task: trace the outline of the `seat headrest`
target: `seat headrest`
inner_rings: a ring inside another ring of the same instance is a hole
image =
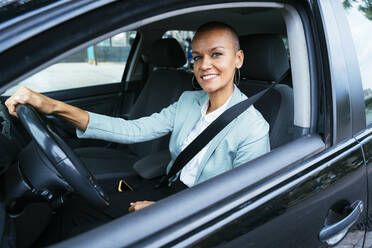
[[[152,45],[150,56],[150,63],[157,67],[178,68],[182,66],[186,63],[186,57],[180,45],[176,39],[172,38],[165,39],[160,39],[155,41]]]
[[[249,35],[240,37],[240,44],[244,54],[244,62],[241,71],[241,77],[249,79],[265,81],[277,81],[289,68],[289,63],[287,53],[283,41],[279,35],[265,34],[261,34],[259,35]]]

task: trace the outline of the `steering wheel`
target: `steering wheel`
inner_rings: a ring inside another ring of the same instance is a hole
[[[69,184],[76,192],[93,204],[98,207],[104,208],[110,206],[108,196],[96,182],[92,174],[88,170],[80,159],[76,155],[70,147],[51,129],[49,125],[44,122],[38,112],[31,106],[27,104],[17,104],[16,111],[22,124],[41,150],[52,164],[56,170]]]

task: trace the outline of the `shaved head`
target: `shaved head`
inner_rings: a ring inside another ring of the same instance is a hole
[[[193,40],[199,36],[200,34],[214,30],[223,30],[227,32],[234,43],[236,51],[240,50],[239,38],[238,37],[237,33],[234,28],[224,23],[220,22],[209,22],[200,26],[197,30],[194,36]]]

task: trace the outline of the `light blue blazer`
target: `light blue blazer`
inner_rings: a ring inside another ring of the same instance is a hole
[[[203,105],[208,99],[207,93],[203,91],[186,91],[180,96],[179,100],[161,111],[160,113],[155,113],[150,116],[134,120],[125,120],[121,118],[110,117],[93,113],[89,113],[89,122],[85,132],[77,131],[78,138],[92,138],[121,143],[133,143],[151,140],[165,135],[172,132],[169,145],[171,160],[167,168],[167,174],[181,150],[182,144],[198,121],[201,117],[201,109]],[[259,112],[252,106],[251,106],[227,126],[217,135],[212,139],[210,145],[199,166],[195,184],[199,183],[238,166],[270,151],[269,134],[269,125]],[[247,98],[236,86],[228,106],[229,107]]]

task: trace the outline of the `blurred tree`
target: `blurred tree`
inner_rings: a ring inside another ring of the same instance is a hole
[[[363,13],[367,19],[372,20],[372,0],[343,0],[343,5],[345,9],[349,9],[354,6],[351,4],[356,3],[358,7],[359,12],[360,11],[363,12]]]

